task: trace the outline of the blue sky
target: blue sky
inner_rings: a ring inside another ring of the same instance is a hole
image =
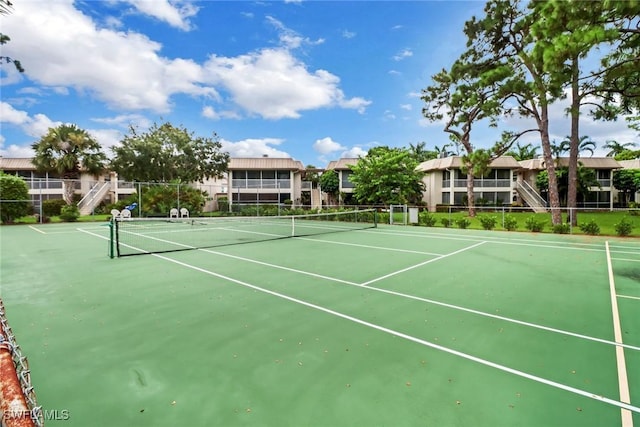
[[[235,157],[291,157],[321,167],[331,160],[362,155],[375,145],[404,146],[424,141],[429,149],[449,142],[440,123],[427,123],[422,116],[421,90],[429,85],[431,76],[451,63],[466,47],[462,24],[474,15],[482,15],[483,1],[210,1],[129,0],[123,1],[15,0],[13,14],[1,17],[2,32],[12,37],[1,53],[19,59],[27,72],[19,75],[12,66],[2,65],[0,104],[0,155],[7,157],[31,157],[30,145],[51,127],[71,122],[89,131],[103,146],[107,155],[132,125],[144,130],[152,123],[165,121],[184,126],[199,136],[217,134],[225,150]],[[636,138],[624,123],[595,123],[584,119],[581,132],[602,145],[608,138],[628,143]],[[480,128],[473,136],[476,147],[491,146],[502,129],[528,129],[531,124],[514,118],[504,120],[499,131]],[[570,133],[563,105],[554,105],[551,120],[552,138],[561,139]]]

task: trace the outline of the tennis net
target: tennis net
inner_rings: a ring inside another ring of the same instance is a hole
[[[112,244],[118,257],[145,254],[180,251],[271,240],[315,235],[372,228],[377,226],[377,215],[373,209],[286,216],[238,217],[166,218],[118,218],[112,222]]]

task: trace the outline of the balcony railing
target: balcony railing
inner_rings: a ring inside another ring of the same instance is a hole
[[[507,188],[511,186],[511,179],[474,179],[474,188]],[[454,187],[459,188],[466,188],[467,183],[466,179],[454,179]],[[443,188],[450,188],[451,180],[443,180]]]
[[[232,189],[291,189],[291,179],[232,179]]]

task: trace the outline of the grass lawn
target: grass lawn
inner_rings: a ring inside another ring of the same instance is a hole
[[[525,223],[533,217],[537,221],[543,223],[542,233],[552,233],[551,213],[515,212],[492,212],[479,210],[475,218],[470,218],[467,211],[436,213],[429,213],[436,221],[433,227],[445,228],[444,222],[449,221],[449,228],[459,228],[458,221],[463,218],[468,219],[469,225],[465,228],[472,229],[484,229],[480,220],[484,217],[495,217],[496,220],[494,230],[506,230],[503,221],[508,217],[514,218],[517,225],[513,231],[530,232]],[[570,234],[589,234],[580,229],[580,225],[593,221],[600,227],[599,235],[617,236],[616,225],[625,219],[631,223],[633,227],[628,237],[640,237],[640,211],[634,211],[634,216],[628,211],[605,211],[579,212],[578,217],[578,226],[570,230]],[[110,214],[96,214],[94,215],[82,216],[78,218],[78,222],[104,222],[110,220]],[[27,216],[14,221],[19,224],[34,224],[38,223],[36,216]],[[402,224],[403,220],[402,213],[394,213],[394,224]],[[388,215],[382,214],[378,220],[382,223],[389,223]],[[58,216],[50,217],[50,222],[55,223],[63,222]],[[563,222],[567,222],[568,218],[566,213],[563,213]]]

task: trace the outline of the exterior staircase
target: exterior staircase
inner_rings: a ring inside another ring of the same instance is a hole
[[[111,186],[110,182],[97,182],[90,190],[80,201],[77,205],[81,215],[87,215],[91,214],[96,206],[104,199],[108,192]]]
[[[516,190],[521,197],[534,212],[539,213],[547,212],[547,203],[540,195],[528,182],[524,181],[516,181]]]

